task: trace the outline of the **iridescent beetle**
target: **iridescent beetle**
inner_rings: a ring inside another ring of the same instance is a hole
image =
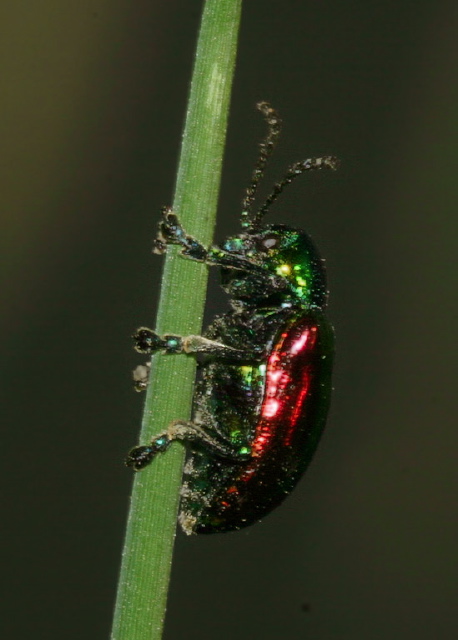
[[[281,128],[280,116],[265,101],[257,105],[268,125],[267,136],[260,146],[260,154],[242,204],[241,233],[207,249],[184,231],[172,209],[164,209],[154,250],[163,254],[169,244],[181,245],[183,257],[221,267],[223,288],[230,297],[231,310],[215,319],[203,336],[159,335],[147,328],[140,328],[134,336],[136,350],[148,354],[155,352],[201,354],[200,376],[195,391],[193,421],[175,421],[163,432],[154,437],[150,445],[134,447],[125,463],[139,471],[153,460],[155,455],[166,450],[175,439],[187,444],[188,456],[184,471],[179,521],[185,533],[209,533],[236,530],[254,523],[275,508],[295,486],[311,460],[324,426],[330,401],[332,364],[334,348],[333,331],[324,314],[327,296],[325,269],[314,245],[306,232],[283,225],[263,225],[262,219],[270,206],[293,179],[307,170],[337,167],[337,158],[330,156],[305,160],[291,166],[283,180],[275,185],[271,194],[257,212],[252,213],[256,190]],[[137,378],[137,388],[146,387],[143,371]]]

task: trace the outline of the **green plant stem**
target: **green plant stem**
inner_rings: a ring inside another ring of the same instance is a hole
[[[204,7],[192,80],[173,206],[187,232],[196,237],[205,245],[210,244],[213,233],[223,154],[242,0],[207,0]],[[136,476],[134,482],[116,603],[112,640],[148,640],[161,638],[164,621],[185,449],[177,443]],[[207,275],[207,266],[178,258],[176,248],[170,248],[166,257],[157,322],[158,333],[198,334],[201,330]],[[148,443],[153,435],[162,431],[173,419],[190,419],[195,364],[193,359],[183,355],[155,355],[152,360],[151,377],[146,399],[140,442]]]

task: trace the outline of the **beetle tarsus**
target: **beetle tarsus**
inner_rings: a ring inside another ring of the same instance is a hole
[[[140,471],[151,463],[157,453],[161,453],[167,450],[171,443],[173,438],[170,437],[168,431],[155,437],[152,441],[150,445],[140,445],[133,448],[129,453],[125,461],[126,466],[131,467],[136,471]]]
[[[146,327],[140,327],[132,337],[134,340],[134,349],[140,353],[147,354],[155,353],[153,352],[166,348],[166,343],[156,332]]]
[[[166,252],[166,245],[177,245],[182,248],[181,252],[182,256],[201,262],[205,262],[207,258],[207,250],[191,236],[186,233],[182,226],[176,213],[169,207],[162,208],[162,218],[159,224],[159,228],[157,237],[153,242],[152,253],[162,254]]]

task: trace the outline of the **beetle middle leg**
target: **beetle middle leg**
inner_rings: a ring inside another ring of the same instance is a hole
[[[250,360],[259,356],[256,350],[239,349],[228,346],[220,342],[196,335],[191,335],[184,337],[173,334],[161,336],[154,331],[146,327],[140,327],[133,336],[135,350],[144,354],[151,354],[157,351],[162,351],[166,354],[177,354],[177,353],[214,355],[220,358],[237,361]]]
[[[211,433],[202,425],[190,421],[176,420],[171,423],[166,431],[154,436],[150,444],[136,446],[130,451],[126,459],[126,465],[138,471],[149,465],[157,454],[166,451],[174,440],[185,442],[196,442],[214,455],[233,462],[244,462],[251,457],[251,450],[246,446],[238,446],[216,433]]]

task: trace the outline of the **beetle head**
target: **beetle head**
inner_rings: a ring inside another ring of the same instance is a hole
[[[303,231],[284,225],[277,224],[258,227],[227,239],[221,246],[224,251],[242,258],[247,264],[247,268],[222,268],[222,286],[233,299],[257,306],[261,304],[278,305],[293,305],[324,307],[326,302],[326,281],[323,263],[310,237]]]

